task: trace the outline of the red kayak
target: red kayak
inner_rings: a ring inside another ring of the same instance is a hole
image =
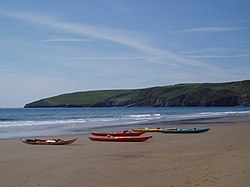
[[[139,136],[145,133],[146,132],[135,132],[125,131],[122,131],[118,132],[91,132],[92,135],[99,136],[105,136],[109,135],[114,136]]]
[[[153,137],[151,136],[119,136],[121,137],[117,136],[113,136],[107,135],[109,136],[102,137],[98,136],[100,137],[89,137],[90,140],[95,141],[102,141],[117,142],[142,142],[147,140]]]

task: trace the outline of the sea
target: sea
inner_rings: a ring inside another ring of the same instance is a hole
[[[133,108],[135,107],[127,108],[101,108],[96,108],[0,108],[0,139],[28,137],[45,136],[53,136],[70,135],[87,134],[93,131],[100,131],[121,130],[130,129],[136,127],[146,127],[154,126],[158,123],[171,127],[180,124],[186,124],[182,122],[189,120],[219,118],[234,116],[250,115],[250,107],[143,107]],[[187,126],[190,124],[186,122]]]

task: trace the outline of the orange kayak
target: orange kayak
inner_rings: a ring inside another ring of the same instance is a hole
[[[119,136],[121,137],[117,136],[104,136],[106,137],[102,136],[103,137],[98,136],[96,137],[89,137],[90,140],[95,141],[100,141],[117,142],[142,142],[147,140],[151,138],[153,137],[151,136]]]
[[[175,130],[178,128],[149,128],[139,129],[133,128],[135,129],[131,129],[134,131],[141,132],[160,132],[162,130]]]

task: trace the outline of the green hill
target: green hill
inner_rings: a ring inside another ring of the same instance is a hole
[[[185,84],[180,84],[169,86],[155,87],[142,89],[124,90],[109,90],[91,91],[71,93],[39,100],[25,105],[25,108],[52,107],[163,107],[186,106],[250,106],[250,80],[225,83],[207,83]]]

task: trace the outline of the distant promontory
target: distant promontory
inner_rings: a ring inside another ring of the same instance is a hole
[[[182,84],[178,84],[170,86],[164,86],[141,89],[121,90],[108,90],[88,91],[64,94],[53,97],[42,99],[25,105],[25,108],[38,108],[61,107],[192,107],[215,106],[250,106],[250,80],[246,80],[242,81],[221,83],[202,83]]]

